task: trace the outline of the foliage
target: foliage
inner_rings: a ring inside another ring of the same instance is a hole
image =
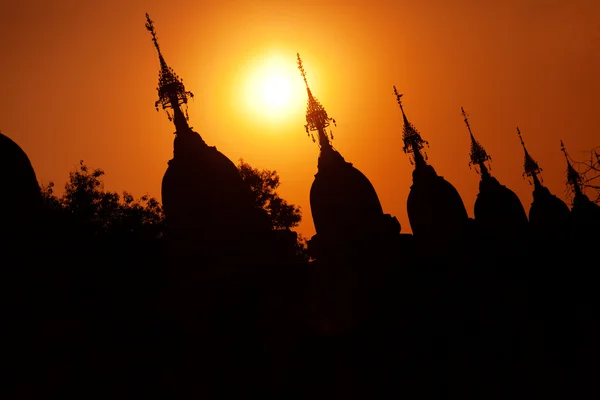
[[[161,205],[156,199],[146,195],[136,200],[129,192],[124,192],[122,197],[116,192],[105,191],[102,179],[105,172],[101,169],[91,169],[80,160],[79,166],[69,174],[69,179],[65,185],[65,191],[62,197],[57,197],[54,192],[54,182],[41,186],[42,195],[46,209],[62,212],[78,225],[83,226],[95,234],[106,234],[111,235],[128,234],[160,236],[164,220],[164,215]]]
[[[303,262],[307,262],[311,260],[311,258],[308,253],[307,240],[306,238],[299,234],[298,239],[296,245],[296,256],[298,260],[299,261]]]
[[[280,197],[276,191],[280,185],[280,178],[277,172],[273,170],[259,170],[251,166],[240,158],[238,166],[242,178],[250,187],[253,199],[257,207],[261,208],[268,214],[272,224],[272,229],[290,229],[298,226],[301,220],[301,211],[299,207],[289,203]]]
[[[60,199],[55,196],[54,191],[54,183],[52,181],[45,185],[41,185],[40,188],[42,196],[43,203],[45,208],[54,211],[62,209],[62,203]]]
[[[116,192],[106,191],[103,184],[104,170],[90,168],[82,162],[69,174],[69,178],[65,185],[64,195],[56,196],[54,181],[41,186],[43,201],[52,221],[68,231],[72,228],[80,235],[79,240],[85,241],[96,238],[114,239],[125,239],[125,243],[134,244],[128,240],[149,239],[161,238],[164,227],[164,215],[162,207],[158,200],[147,195],[137,198],[125,191],[120,195]],[[255,205],[267,213],[273,230],[285,230],[298,226],[301,219],[300,208],[282,199],[276,191],[280,185],[280,178],[276,171],[259,170],[240,160],[239,168],[242,178],[249,184]],[[306,259],[306,241],[299,235],[296,249],[297,259]]]

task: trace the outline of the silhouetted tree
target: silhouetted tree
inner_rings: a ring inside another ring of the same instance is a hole
[[[239,160],[238,168],[243,179],[250,187],[256,206],[266,211],[270,218],[273,229],[290,229],[298,226],[301,220],[301,211],[299,207],[289,203],[280,197],[276,191],[280,184],[280,178],[277,172],[273,170],[259,170],[251,166],[242,159]]]
[[[296,254],[298,261],[304,262],[308,262],[311,259],[308,253],[308,249],[307,242],[306,238],[299,234],[298,237],[296,245]]]
[[[589,159],[582,161],[575,160],[569,155],[568,157],[570,161],[580,175],[581,176],[580,187],[588,196],[591,201],[597,204],[600,204],[600,153],[598,152],[600,149],[600,145],[590,150]],[[567,185],[566,192],[567,197],[572,200],[574,195],[574,191],[571,185]]]
[[[62,204],[60,200],[54,193],[54,182],[51,181],[47,184],[43,184],[40,186],[44,207],[47,209],[55,211],[62,209]]]
[[[600,152],[599,154],[600,146],[599,146],[590,150],[590,156],[589,160],[578,162],[574,162],[581,168],[581,172],[583,180],[582,185],[584,189],[587,189],[590,199],[600,205]]]
[[[136,200],[129,192],[124,192],[122,197],[116,192],[105,191],[102,179],[105,173],[102,169],[91,169],[80,160],[79,166],[69,174],[69,179],[65,185],[65,192],[60,198],[55,195],[53,182],[41,186],[42,195],[46,208],[50,211],[61,212],[78,226],[85,226],[90,233],[99,234],[121,235],[125,234],[155,238],[161,236],[164,219],[163,211],[159,202],[155,198],[145,195]]]
[[[126,191],[121,195],[115,192],[105,190],[103,180],[104,170],[89,168],[82,160],[76,168],[69,173],[69,178],[65,185],[64,195],[56,196],[54,181],[40,186],[44,204],[52,225],[62,225],[61,229],[69,231],[77,230],[78,235],[91,235],[95,238],[119,239],[122,245],[130,240],[144,239],[149,240],[161,238],[164,226],[164,216],[162,207],[158,200],[147,195],[136,198]],[[255,205],[267,214],[274,230],[284,230],[296,227],[301,220],[301,209],[281,198],[276,191],[280,184],[280,178],[276,171],[266,170],[259,170],[240,160],[238,167],[242,178],[249,184]],[[297,243],[297,255],[300,260],[308,260],[306,253],[306,241],[299,235]]]

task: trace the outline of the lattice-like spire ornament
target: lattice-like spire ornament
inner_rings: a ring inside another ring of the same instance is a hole
[[[483,146],[475,139],[471,129],[470,124],[468,120],[468,113],[461,106],[461,114],[464,118],[464,121],[466,125],[470,135],[471,142],[469,167],[480,167],[478,172],[476,168],[476,172],[482,175],[489,174],[488,168],[491,171],[491,166],[485,164],[491,162],[491,157],[487,153]]]
[[[409,122],[405,113],[401,99],[404,94],[399,94],[395,86],[393,86],[394,94],[395,95],[402,114],[404,123],[403,130],[403,134],[402,138],[404,143],[403,150],[406,154],[413,153],[415,163],[423,162],[427,159],[427,155],[425,152],[421,153],[421,151],[425,146],[429,147],[429,143],[425,140],[422,137],[416,128]],[[414,160],[409,159],[412,165]]]
[[[517,132],[521,143],[524,150],[524,170],[523,177],[531,177],[535,186],[540,184],[538,176],[542,171],[538,164],[530,155],[527,150],[525,145],[519,128],[517,126]]]
[[[160,63],[159,82],[157,89],[159,97],[155,104],[156,110],[159,111],[159,104],[165,111],[170,121],[174,122],[176,129],[176,133],[180,133],[191,130],[187,122],[189,119],[187,112],[187,106],[188,98],[193,98],[194,96],[192,92],[186,90],[184,86],[183,81],[165,61],[159,46],[153,22],[146,12],[146,22],[145,27],[151,33],[153,42],[158,53]],[[182,105],[184,109],[182,112]]]
[[[581,175],[577,172],[571,163],[567,152],[564,145],[562,139],[560,142],[561,146],[561,150],[565,157],[567,164],[567,183],[571,186],[575,194],[581,193],[581,187],[583,183],[583,179]]]
[[[310,132],[317,131],[318,139],[320,147],[327,146],[331,147],[331,141],[333,141],[333,133],[330,127],[328,135],[326,129],[332,123],[337,127],[335,119],[329,117],[325,109],[313,95],[307,81],[306,74],[299,53],[297,53],[297,63],[306,87],[308,96],[306,116],[306,123],[305,128],[307,135],[312,138],[313,142],[316,142],[314,135]]]

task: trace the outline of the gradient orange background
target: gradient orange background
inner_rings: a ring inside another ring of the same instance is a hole
[[[600,2],[595,0],[417,1],[177,1],[3,1],[0,7],[0,129],[27,151],[41,184],[53,180],[60,188],[81,158],[88,166],[106,169],[106,189],[160,197],[161,178],[172,155],[173,127],[164,113],[154,111],[159,64],[151,39],[144,26],[146,11],[153,19],[164,56],[195,96],[189,107],[190,125],[234,162],[242,157],[254,167],[278,170],[282,180],[281,196],[302,207],[304,219],[299,232],[307,236],[314,234],[308,198],[319,150],[303,131],[306,96],[296,63],[296,51],[302,55],[312,90],[336,122],[334,146],[373,182],[385,211],[398,217],[404,232],[411,232],[405,208],[413,170],[401,146],[401,115],[391,89],[396,84],[403,97],[408,116],[431,146],[427,151],[431,165],[458,188],[471,216],[479,178],[468,166],[469,138],[459,110],[462,105],[469,113],[474,134],[492,156],[492,174],[518,194],[528,210],[532,187],[521,177],[523,154],[515,129],[519,126],[532,156],[541,164],[545,184],[558,196],[565,198],[565,163],[558,143],[562,138],[574,159],[584,159],[591,148],[599,145],[600,39]],[[288,109],[278,115],[248,107],[247,82],[263,58],[273,56],[288,60],[296,95]]]

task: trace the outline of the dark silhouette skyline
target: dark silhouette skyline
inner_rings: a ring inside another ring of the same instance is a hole
[[[405,208],[411,232],[382,203],[372,177],[357,168],[333,145],[335,121],[313,94],[302,58],[295,56],[307,94],[305,132],[319,148],[312,161],[316,169],[309,192],[311,217],[316,231],[305,243],[295,230],[304,215],[299,207],[279,196],[280,175],[275,170],[260,170],[241,160],[238,164],[190,125],[186,105],[193,96],[164,58],[152,20],[146,13],[146,23],[159,59],[156,111],[164,110],[171,125],[164,133],[174,133],[171,157],[164,159],[161,200],[104,190],[105,171],[81,162],[70,174],[63,194],[56,195],[54,183],[40,185],[27,153],[12,139],[0,134],[2,237],[0,251],[5,278],[2,292],[7,339],[3,346],[10,398],[126,398],[139,397],[233,399],[245,397],[306,399],[403,398],[596,398],[600,325],[594,248],[600,241],[600,206],[582,192],[586,179],[575,168],[562,140],[565,187],[574,194],[572,208],[542,180],[544,173],[517,127],[523,158],[523,177],[530,181],[532,201],[528,214],[518,196],[491,173],[490,157],[471,129],[470,117],[461,106],[470,141],[470,164],[480,176],[473,218],[459,191],[432,154],[439,143],[429,144],[405,111],[403,97],[393,85],[393,94],[400,109],[403,150],[412,168]]]
[[[597,13],[598,4],[584,0],[568,3],[529,1],[512,1],[483,6],[471,0],[453,6],[434,0],[416,4],[384,2],[370,8],[358,1],[307,3],[300,7],[263,1],[209,4],[181,0],[175,9],[163,3],[125,4],[112,0],[69,7],[69,1],[53,8],[41,1],[7,4],[0,16],[0,47],[5,61],[1,78],[4,96],[0,102],[0,129],[27,151],[41,183],[60,182],[80,159],[107,170],[106,186],[113,191],[160,197],[164,160],[171,155],[171,123],[153,110],[158,61],[147,31],[133,28],[145,12],[160,17],[159,39],[165,56],[196,97],[188,105],[193,128],[232,160],[244,159],[255,167],[278,170],[283,182],[282,195],[306,213],[298,231],[308,237],[314,234],[308,194],[316,168],[311,161],[318,149],[303,137],[305,89],[294,63],[297,51],[306,58],[311,86],[329,112],[341,123],[336,131],[335,147],[371,180],[386,211],[396,216],[407,233],[410,229],[404,202],[408,195],[412,169],[407,158],[397,156],[402,145],[401,114],[389,98],[390,84],[406,94],[409,116],[433,147],[428,152],[437,170],[459,190],[471,218],[478,188],[468,167],[468,139],[459,109],[463,105],[471,114],[477,138],[493,156],[495,177],[518,195],[527,211],[532,200],[529,184],[521,179],[520,146],[512,140],[516,126],[520,127],[535,158],[544,168],[544,182],[554,194],[567,201],[559,144],[562,139],[574,160],[588,159],[589,150],[597,146],[596,93],[600,90]],[[288,81],[291,98],[284,109],[271,108],[249,89],[263,86],[255,72],[263,69]],[[70,118],[65,118],[65,104],[70,104]]]

